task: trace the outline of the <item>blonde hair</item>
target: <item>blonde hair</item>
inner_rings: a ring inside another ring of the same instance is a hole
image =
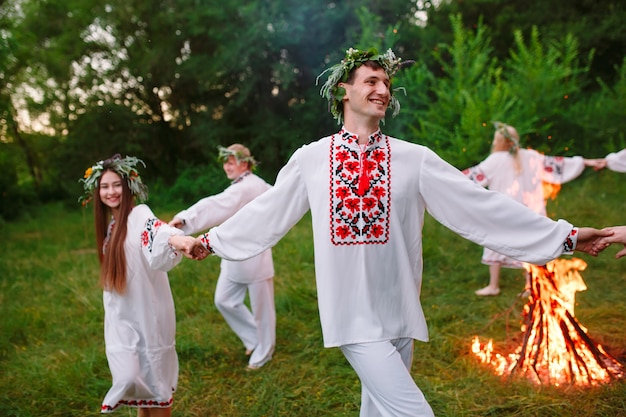
[[[521,159],[518,152],[520,139],[518,132],[514,127],[501,122],[493,122],[496,129],[494,133],[494,138],[492,144],[492,152],[505,151],[509,152],[514,160],[514,168],[516,175],[519,175],[522,171]]]

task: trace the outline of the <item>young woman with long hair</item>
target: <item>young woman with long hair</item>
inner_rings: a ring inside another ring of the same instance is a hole
[[[138,173],[136,165],[144,163],[135,157],[115,155],[113,157],[96,163],[86,171],[83,180],[85,194],[80,200],[84,205],[93,200],[95,225],[105,317],[104,326],[106,353],[112,377],[112,386],[104,398],[101,408],[101,413],[111,413],[123,405],[138,408],[138,417],[169,417],[178,376],[178,361],[175,349],[175,319],[174,304],[166,271],[177,265],[193,244],[193,238],[184,236],[183,232],[158,219],[146,204],[134,204],[147,199],[147,190]]]

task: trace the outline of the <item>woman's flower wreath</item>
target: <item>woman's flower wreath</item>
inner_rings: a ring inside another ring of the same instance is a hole
[[[511,135],[508,129],[509,125],[505,123],[499,121],[495,121],[491,123],[493,123],[495,130],[501,134],[507,141],[511,143],[511,146],[508,151],[511,155],[516,155],[518,151],[520,146],[519,142],[516,138]]]
[[[403,61],[395,55],[393,51],[389,49],[383,54],[379,54],[375,47],[365,51],[351,48],[346,51],[344,59],[339,63],[323,71],[316,79],[317,85],[321,76],[330,71],[328,78],[321,88],[320,95],[328,100],[329,104],[329,110],[340,125],[343,121],[343,107],[342,100],[346,90],[337,84],[347,81],[351,73],[367,61],[374,61],[381,65],[391,80],[398,70],[415,62],[413,61]],[[394,95],[392,88],[390,102],[388,107],[392,110],[392,117],[394,117],[400,112],[400,103]]]
[[[78,201],[85,207],[93,198],[93,194],[98,184],[98,180],[104,171],[108,169],[112,170],[126,180],[133,196],[137,198],[138,202],[142,202],[148,200],[148,190],[146,185],[142,181],[136,168],[139,163],[145,167],[145,162],[135,157],[129,156],[122,158],[118,153],[112,157],[108,159],[100,161],[88,168],[79,182],[82,182],[85,194],[79,197]]]

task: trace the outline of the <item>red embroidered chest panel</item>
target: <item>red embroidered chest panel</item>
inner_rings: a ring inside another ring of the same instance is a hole
[[[391,197],[390,147],[388,138],[379,132],[371,136],[367,148],[359,149],[356,137],[343,130],[338,134],[332,136],[330,147],[330,224],[331,240],[334,245],[373,244],[385,244],[389,237],[389,216]]]

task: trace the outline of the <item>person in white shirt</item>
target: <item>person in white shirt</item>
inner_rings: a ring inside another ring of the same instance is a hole
[[[538,214],[502,194],[487,190],[466,179],[462,173],[425,147],[384,135],[378,126],[389,107],[396,114],[400,107],[391,87],[391,78],[405,63],[390,50],[381,55],[375,50],[362,51],[350,48],[340,63],[333,66],[321,92],[328,100],[332,114],[343,127],[336,133],[303,146],[295,152],[280,172],[272,189],[257,198],[227,221],[198,237],[194,254],[199,257],[211,252],[225,259],[238,260],[247,259],[273,246],[310,210],[312,219],[318,304],[325,348],[339,347],[359,377],[362,388],[360,417],[400,417],[433,416],[433,411],[410,373],[413,354],[413,339],[428,341],[428,332],[420,300],[422,276],[422,228],[426,210],[441,223],[467,239],[527,262],[542,264],[576,248],[595,255],[599,252],[594,243],[603,233],[593,228],[576,228],[564,220],[554,221]]]
[[[607,168],[613,171],[622,173],[626,173],[626,149],[621,150],[621,151],[608,154],[605,158]]]
[[[255,256],[240,262],[223,259],[220,266],[221,270],[216,286],[214,298],[215,305],[231,328],[242,342],[249,357],[247,368],[255,371],[271,360],[275,348],[276,334],[276,319],[273,282],[274,270],[271,247]],[[226,148],[220,147],[218,159],[222,162],[227,178],[232,181],[230,186],[220,193],[202,199],[187,209],[177,213],[169,224],[181,229],[187,234],[195,234],[222,223],[255,198],[267,191],[271,186],[252,172],[257,163],[247,147],[240,144],[233,144]],[[247,292],[249,296],[251,311],[244,302]]]
[[[571,181],[581,175],[587,165],[596,168],[602,166],[603,159],[587,159],[579,156],[571,157],[548,156],[531,149],[520,148],[520,138],[516,129],[512,126],[496,121],[491,153],[486,159],[475,166],[462,170],[463,174],[478,184],[491,190],[503,193],[532,209],[539,214],[546,216],[546,198],[544,194],[544,183],[561,184]],[[489,266],[489,284],[485,287],[476,291],[475,294],[481,296],[494,296],[500,294],[500,272],[502,267],[519,269],[523,269],[523,263],[485,247],[482,258],[482,263]],[[525,295],[530,287],[530,274],[526,272],[526,291],[520,294]]]

